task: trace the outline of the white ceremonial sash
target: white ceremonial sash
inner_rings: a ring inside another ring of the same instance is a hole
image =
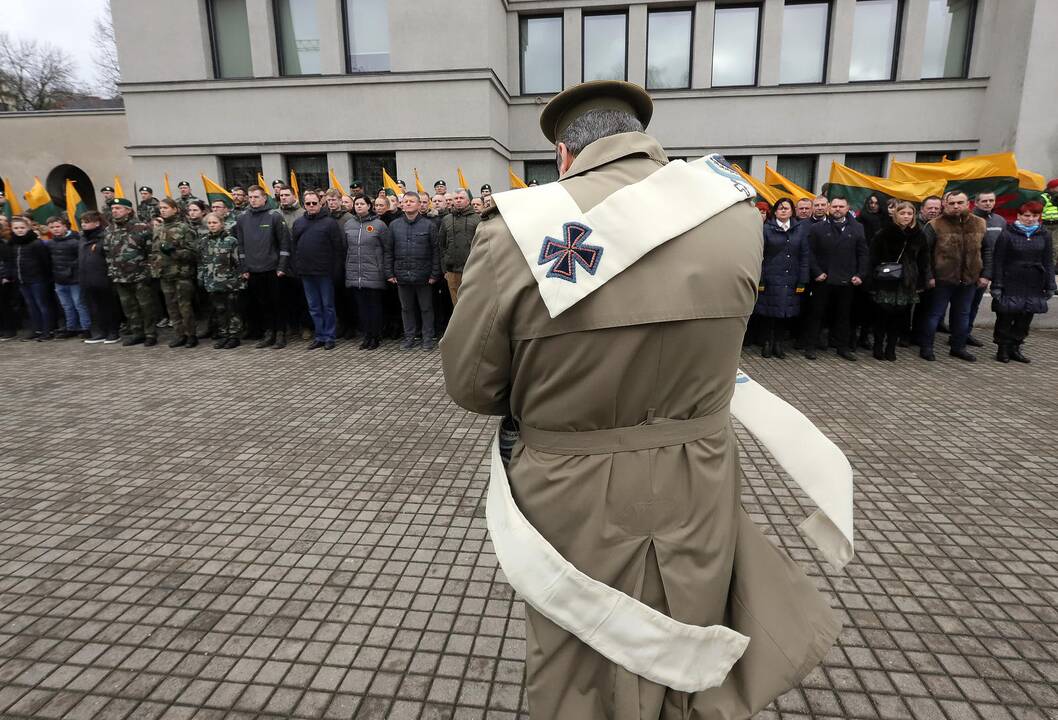
[[[616,664],[637,675],[682,692],[696,692],[720,685],[748,646],[750,638],[724,626],[696,626],[678,622],[614,588],[590,578],[567,561],[524,517],[514,499],[500,453],[498,431],[492,445],[490,480],[486,506],[487,524],[496,555],[509,584],[529,605]],[[852,470],[845,456],[804,415],[739,371],[730,413],[756,436],[820,508],[800,526],[834,566],[843,567],[853,555]]]
[[[626,269],[651,250],[693,228],[731,206],[753,196],[741,177],[722,162],[720,155],[710,155],[690,163],[680,160],[671,161],[641,181],[618,190],[584,214],[561,183],[557,182],[494,194],[493,198],[536,280],[550,316],[555,318]],[[653,214],[643,213],[642,207],[665,207],[665,212]],[[671,199],[678,194],[681,201],[672,207]],[[571,273],[558,265],[568,263]]]

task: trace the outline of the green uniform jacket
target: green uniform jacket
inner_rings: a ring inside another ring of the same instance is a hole
[[[222,232],[207,235],[203,242],[199,259],[200,277],[203,287],[209,292],[233,292],[245,288],[246,282],[239,271],[238,241],[226,227]]]
[[[108,269],[108,275],[114,283],[137,283],[149,278],[148,255],[151,243],[151,229],[149,224],[127,218],[120,220],[115,219],[107,228],[104,237],[104,246]]]
[[[164,279],[192,279],[195,275],[194,269],[196,256],[197,238],[193,230],[186,223],[174,216],[166,220],[154,230],[149,257],[150,272],[152,277]]]
[[[447,214],[440,218],[439,239],[441,246],[443,271],[448,272],[463,272],[464,266],[469,255],[474,235],[481,218],[469,205],[464,211]]]
[[[136,213],[137,218],[144,223],[150,224],[152,219],[160,215],[159,206],[159,201],[153,197],[150,200],[139,203]]]

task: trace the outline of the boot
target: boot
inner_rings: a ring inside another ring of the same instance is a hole
[[[275,345],[276,335],[274,331],[267,331],[264,336],[255,346],[256,349],[261,349]]]
[[[883,349],[883,338],[878,334],[875,335],[873,346],[873,357],[877,360],[883,360],[885,357]]]
[[[376,337],[372,337],[369,345],[366,349],[370,350],[374,350],[379,348],[381,344],[381,341],[379,337],[375,336]]]
[[[859,336],[858,346],[863,349],[870,349],[871,345],[869,341],[870,339],[870,330],[865,326],[861,328]],[[876,342],[877,345],[877,339]]]
[[[1004,364],[1009,363],[1011,359],[1010,348],[1006,343],[1000,343],[999,342],[995,359],[999,362]]]
[[[886,341],[884,354],[885,360],[896,362],[896,354],[897,340],[890,336]]]
[[[138,335],[134,336],[129,336],[123,341],[122,346],[127,347],[136,345],[141,344],[145,342],[145,337],[142,335]]]
[[[768,358],[772,357],[772,338],[768,336],[764,338],[762,345],[761,356],[764,358]]]
[[[213,348],[218,350],[223,349],[227,346],[228,339],[222,336],[217,338],[213,344]]]
[[[181,336],[174,339],[168,343],[168,348],[177,348],[186,346],[188,342],[187,336]]]
[[[237,337],[233,337],[226,340],[224,347],[226,349],[233,349],[239,347],[241,343]]]
[[[369,345],[371,344],[373,338],[369,336],[365,336],[359,346],[359,349],[364,350],[369,349]]]
[[[1022,354],[1021,349],[1021,342],[1010,345],[1009,352],[1010,359],[1018,362],[1027,364],[1031,362],[1029,358]]]
[[[190,335],[187,339],[186,348],[192,348],[197,347],[199,343],[198,337],[195,335]]]
[[[274,344],[272,345],[272,349],[282,349],[286,347],[287,343],[287,332],[278,332],[276,335]]]
[[[778,359],[785,359],[786,355],[784,350],[782,340],[773,340],[772,349],[774,357]]]

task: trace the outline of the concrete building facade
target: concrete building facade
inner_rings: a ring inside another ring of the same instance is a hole
[[[413,186],[415,170],[428,189],[441,177],[453,188],[458,166],[476,193],[483,181],[505,189],[508,165],[525,178],[553,179],[553,154],[537,127],[541,107],[553,93],[587,79],[616,76],[647,85],[656,103],[651,129],[673,157],[694,157],[719,150],[761,178],[766,162],[808,187],[821,187],[834,160],[882,175],[891,160],[928,160],[1013,149],[1022,165],[1050,176],[1058,174],[1058,98],[1051,81],[1058,62],[1058,16],[1051,0],[777,0],[738,1],[466,0],[460,3],[415,3],[387,0],[112,0],[126,109],[129,176],[158,190],[163,178],[196,180],[201,172],[228,184],[243,182],[259,169],[267,179],[286,178],[291,167],[312,178],[333,168],[342,183],[356,176],[371,186],[383,165]]]

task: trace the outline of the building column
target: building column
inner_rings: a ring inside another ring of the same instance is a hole
[[[715,13],[715,0],[701,0],[695,4],[694,15],[694,23],[692,31],[692,62],[691,87],[697,89],[711,88],[711,78]]]
[[[352,164],[349,152],[327,152],[328,169],[333,171],[340,184],[348,191],[349,185],[352,179]]]
[[[582,11],[578,8],[566,8],[563,13],[563,88],[569,88],[582,82]]]
[[[824,184],[829,182],[832,162],[837,162],[843,164],[845,157],[844,153],[823,153],[817,156],[817,161],[815,175],[815,187],[808,189],[818,193]]]
[[[648,13],[646,5],[636,4],[629,7],[627,19],[628,24],[627,67],[627,80],[645,87],[646,86]]]
[[[827,80],[829,84],[849,83],[852,49],[852,39],[854,27],[856,0],[837,0],[832,7],[832,13],[830,25],[830,45],[828,57]]]
[[[884,177],[889,177],[891,167],[893,162],[908,162],[912,163],[916,161],[916,153],[912,151],[902,151],[900,152],[892,152],[887,154],[884,170]]]
[[[759,86],[766,87],[779,85],[780,79],[781,49],[784,0],[765,0],[760,31]]]
[[[320,34],[320,52],[321,74],[325,75],[346,74],[344,35],[344,29],[342,18],[341,0],[316,0],[317,17]]]
[[[271,192],[271,184],[274,180],[278,179],[285,183],[288,182],[288,174],[286,173],[282,155],[277,153],[263,153],[261,156],[262,168],[262,174]]]
[[[769,166],[776,169],[777,163],[778,155],[754,155],[751,159],[749,174],[755,178],[763,181],[765,174],[765,167]]]
[[[992,37],[998,27],[1003,27],[996,22],[997,6],[995,0],[978,0],[972,43],[968,75],[972,78],[989,77],[992,64]]]
[[[273,5],[272,0],[246,0],[247,17],[250,39],[251,59],[254,77],[274,77],[279,75],[277,41],[275,27]]]
[[[904,8],[904,16],[902,22],[900,48],[897,72],[897,80],[920,80],[922,75],[926,35],[925,29],[928,17],[928,0],[906,0]]]
[[[515,12],[507,13],[507,58],[509,83],[508,90],[511,95],[522,95],[521,79],[520,34],[520,18]]]

